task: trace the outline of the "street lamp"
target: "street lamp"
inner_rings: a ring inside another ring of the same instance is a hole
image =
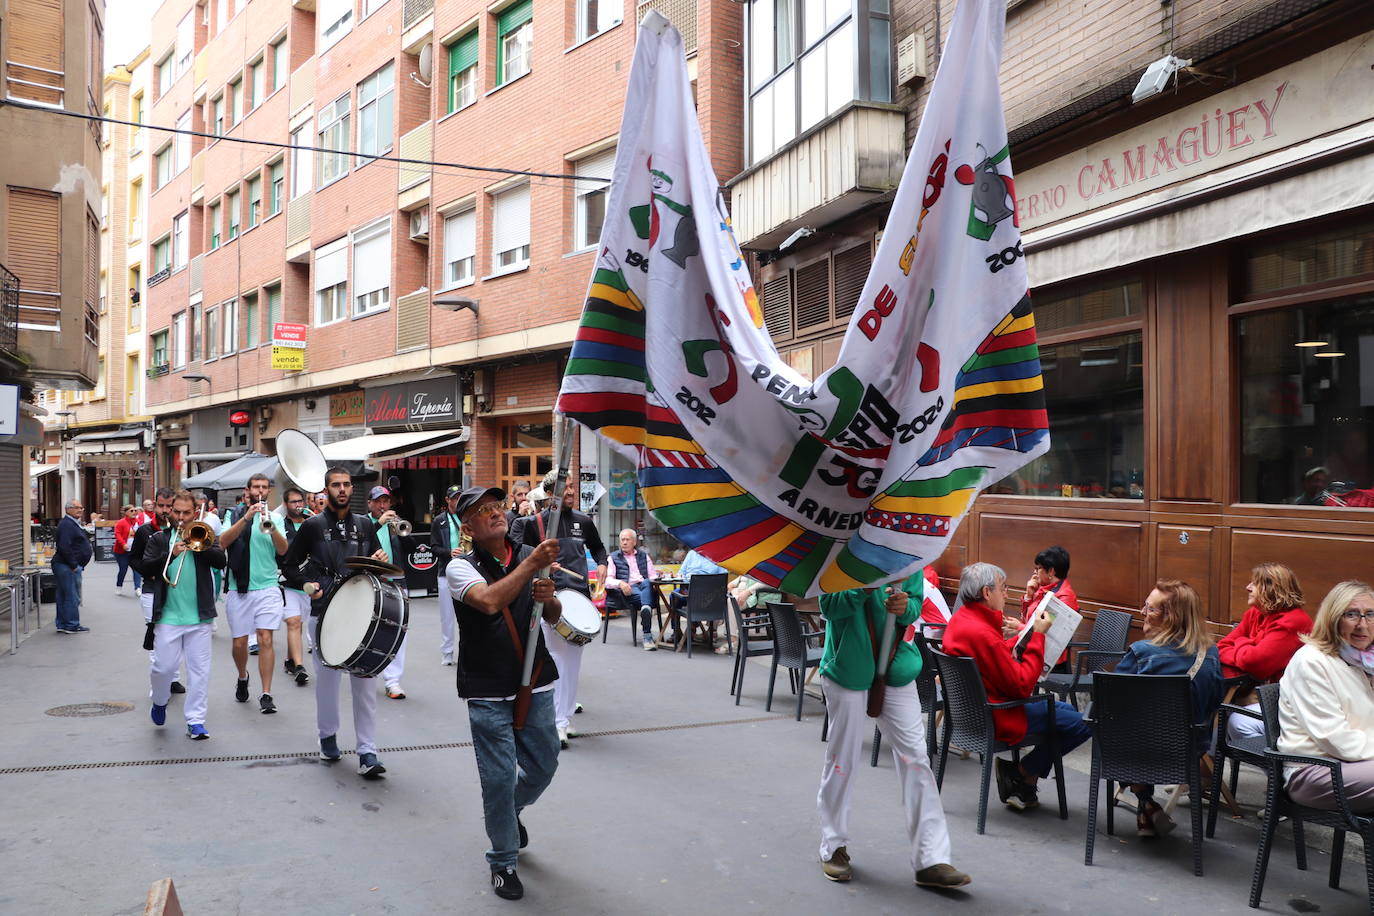
[[[475,318],[479,316],[479,304],[480,300],[466,297],[456,297],[458,298],[435,299],[432,304],[437,308],[450,311],[457,311],[469,309],[473,312]]]

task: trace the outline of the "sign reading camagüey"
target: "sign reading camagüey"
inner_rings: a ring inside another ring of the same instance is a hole
[[[1021,230],[1028,231],[1283,148],[1374,117],[1374,71],[1369,70],[1367,49],[1374,41],[1374,34],[1368,34],[1210,97],[1206,100],[1019,174],[1017,212]]]
[[[1048,449],[1047,422],[997,78],[1005,11],[1003,0],[968,0],[958,5],[946,50],[877,254],[834,368],[811,382],[788,366],[774,348],[701,138],[677,32],[651,11],[639,33],[597,265],[559,399],[559,409],[603,435],[635,462],[645,503],[674,536],[730,569],[801,596],[897,580],[939,555],[978,491]]]

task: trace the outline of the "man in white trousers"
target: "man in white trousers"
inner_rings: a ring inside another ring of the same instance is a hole
[[[294,678],[298,686],[305,686],[309,681],[309,674],[303,663],[305,647],[313,648],[312,635],[308,626],[310,603],[304,591],[284,586],[283,593],[285,603],[284,618],[287,629],[287,657],[285,663],[286,673]],[[288,487],[283,494],[283,503],[280,509],[283,525],[283,532],[289,546],[299,528],[311,514],[306,507],[306,495],[297,487]]]
[[[437,514],[431,525],[431,547],[436,559],[439,615],[441,630],[441,660],[443,665],[450,666],[454,665],[456,617],[453,608],[452,598],[445,573],[446,567],[453,557],[464,551],[459,549],[462,536],[461,521],[453,512],[464,489],[458,484],[448,487],[445,496],[447,511]]]
[[[870,725],[866,710],[884,630],[894,630],[883,705],[876,723],[890,746],[899,779],[916,885],[953,889],[969,884],[971,879],[950,864],[950,842],[942,804],[927,754],[922,714],[915,681],[923,663],[917,647],[900,639],[905,630],[917,617],[922,603],[923,577],[919,571],[897,587],[886,589],[854,589],[820,596],[820,607],[826,622],[825,650],[819,671],[830,717],[830,726],[817,803],[821,829],[820,856],[823,874],[832,881],[847,882],[854,876],[847,849],[849,840],[848,819],[853,777],[861,768],[862,740]]]
[[[368,556],[385,561],[385,554],[378,545],[375,528],[367,517],[350,511],[349,506],[353,491],[351,473],[342,467],[331,467],[325,474],[328,501],[325,511],[309,518],[299,527],[281,564],[283,574],[289,586],[303,590],[311,599],[311,618],[319,617],[325,611],[321,600],[344,570],[348,557]],[[366,779],[379,779],[386,771],[376,753],[375,728],[377,693],[373,679],[350,674],[352,709],[360,776]],[[345,672],[324,666],[318,650],[314,653],[318,730],[321,759],[331,763],[342,759],[336,736],[340,725],[339,692]]]
[[[589,551],[595,564],[598,582],[606,582],[608,554],[593,520],[587,515],[574,509],[577,497],[576,480],[568,478],[562,497],[562,509],[557,532],[547,530],[552,522],[552,507],[520,519],[511,534],[511,540],[535,548],[547,538],[558,537],[560,548],[558,567],[553,573],[556,589],[575,591],[590,599],[590,583],[586,558]],[[559,678],[554,683],[555,716],[562,750],[569,748],[569,739],[577,736],[569,725],[575,711],[583,646],[570,643],[557,634],[550,625],[544,622],[546,644],[559,670]],[[556,484],[556,471],[549,471],[541,482],[540,491],[551,496]]]
[[[232,657],[237,669],[235,700],[243,704],[250,697],[248,663],[250,637],[255,635],[259,647],[258,664],[262,690],[259,702],[261,714],[274,714],[277,710],[272,694],[275,659],[274,633],[282,627],[285,610],[285,597],[280,582],[278,560],[288,549],[282,518],[269,512],[268,498],[272,483],[268,475],[257,473],[250,477],[246,490],[247,503],[228,512],[218,543],[227,553],[230,574],[226,608],[232,640]]]
[[[404,546],[392,523],[398,518],[392,507],[392,496],[390,490],[383,486],[375,486],[370,489],[368,497],[369,518],[376,528],[378,541],[389,563],[398,566],[402,565],[401,557],[404,550]],[[406,695],[401,683],[405,665],[406,641],[403,637],[395,657],[382,673],[387,697],[393,699],[405,699]],[[444,612],[444,606],[441,602],[440,613]]]
[[[145,564],[147,549],[151,541],[158,533],[171,527],[171,511],[175,490],[165,487],[155,490],[155,499],[145,500],[147,520],[135,530],[129,553],[131,567],[137,570],[142,578],[140,601],[145,623],[151,627],[153,616],[154,592],[154,578],[161,570],[148,568]],[[185,694],[185,687],[178,679],[171,682],[171,694]],[[150,650],[150,665],[155,658]]]
[[[210,738],[205,723],[211,662],[211,621],[216,616],[212,569],[223,569],[226,563],[225,552],[216,545],[192,552],[180,537],[181,528],[195,517],[195,500],[187,490],[179,490],[173,498],[171,516],[174,527],[156,534],[145,551],[145,564],[155,575],[152,639],[153,660],[150,669],[151,719],[156,726],[164,725],[173,679],[185,657],[188,673],[184,712],[188,737],[196,741]]]

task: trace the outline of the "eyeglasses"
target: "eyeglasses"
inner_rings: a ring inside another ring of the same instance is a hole
[[[1142,614],[1147,615],[1162,613],[1162,608],[1153,606],[1147,603],[1140,608]]]
[[[1358,623],[1362,621],[1366,623],[1374,624],[1374,610],[1361,611],[1355,610],[1348,610],[1342,614],[1342,619],[1347,622],[1354,623]]]
[[[499,515],[503,515],[508,511],[504,502],[492,502],[483,504],[472,509],[467,513],[466,518],[472,520],[484,519],[489,516]]]

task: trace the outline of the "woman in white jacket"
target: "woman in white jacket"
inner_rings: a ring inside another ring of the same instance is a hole
[[[1343,760],[1342,773],[1346,799],[1354,813],[1374,813],[1374,589],[1362,582],[1348,581],[1336,585],[1321,603],[1311,633],[1302,637],[1306,644],[1293,656],[1282,679],[1279,710],[1281,733],[1277,748],[1284,753],[1322,756]],[[1331,787],[1331,771],[1324,766],[1288,767],[1287,790],[1293,801],[1311,807],[1333,809],[1337,807]]]

